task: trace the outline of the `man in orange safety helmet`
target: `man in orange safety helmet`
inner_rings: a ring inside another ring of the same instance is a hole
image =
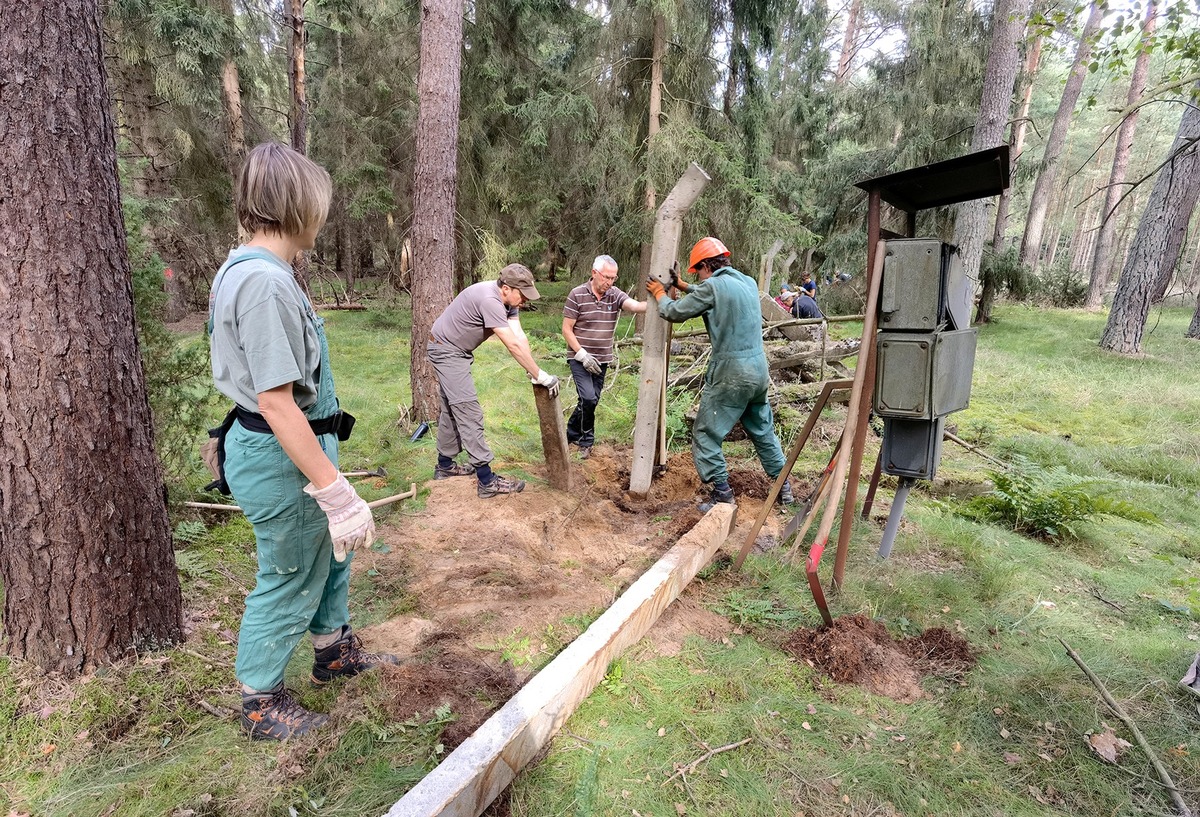
[[[786,462],[773,423],[773,416],[767,396],[770,381],[762,337],[761,306],[756,282],[730,265],[730,252],[720,240],[711,236],[702,238],[691,249],[688,271],[698,276],[698,283],[689,285],[672,272],[672,284],[686,293],[677,300],[667,295],[662,284],[652,278],[646,288],[657,301],[660,316],[674,324],[700,315],[705,325],[713,348],[693,432],[692,453],[701,480],[710,485],[711,495],[700,507],[705,512],[718,502],[735,502],[721,443],[739,420],[751,439],[766,473],[775,480]],[[785,482],[778,499],[785,504],[794,504],[790,483]]]

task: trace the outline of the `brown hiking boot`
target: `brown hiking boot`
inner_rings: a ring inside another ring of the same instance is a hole
[[[469,465],[454,463],[448,467],[436,466],[433,479],[438,480],[461,476],[471,476],[475,474],[475,468]]]
[[[493,480],[486,485],[480,484],[477,491],[479,498],[490,498],[502,494],[517,493],[523,491],[526,483],[522,480],[510,479],[495,473]]]
[[[341,638],[323,649],[316,650],[311,679],[314,685],[320,686],[340,677],[350,677],[385,664],[398,665],[401,660],[394,655],[370,653],[363,650],[361,641],[347,625]]]
[[[324,725],[329,720],[327,715],[307,710],[296,701],[292,693],[281,684],[273,690],[261,693],[242,693],[242,704],[241,725],[253,740],[282,740],[305,734]]]

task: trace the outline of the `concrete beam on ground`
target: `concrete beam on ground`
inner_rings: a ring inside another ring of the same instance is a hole
[[[717,504],[583,633],[387,812],[386,817],[477,817],[545,746],[580,704],[604,678],[611,663],[646,634],[668,606],[712,558],[732,531],[736,520],[736,505]]]

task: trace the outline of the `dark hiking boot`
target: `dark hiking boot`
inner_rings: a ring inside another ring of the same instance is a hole
[[[292,693],[281,685],[275,689],[261,693],[242,693],[241,725],[253,740],[285,740],[291,737],[305,734],[326,724],[329,716],[307,710],[296,701]]]
[[[711,510],[717,504],[721,503],[730,504],[734,503],[734,493],[731,487],[727,483],[722,486],[718,485],[714,485],[711,489],[710,495],[708,499],[700,503],[698,507],[702,513],[706,513]]]
[[[501,494],[520,493],[524,488],[526,483],[522,480],[510,479],[496,474],[491,482],[485,485],[480,483],[477,493],[480,498],[491,498]]]
[[[796,501],[789,480],[786,480],[781,488],[776,501],[783,506],[788,506],[795,505]]]
[[[462,476],[473,476],[475,473],[475,468],[470,465],[454,463],[446,467],[439,466],[435,467],[434,480],[440,480]]]
[[[325,648],[315,650],[314,661],[311,678],[313,685],[321,686],[337,678],[349,677],[385,664],[397,665],[401,662],[395,655],[370,653],[363,650],[361,639],[347,626],[342,637]]]

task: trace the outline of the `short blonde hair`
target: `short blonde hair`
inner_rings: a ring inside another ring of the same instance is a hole
[[[312,226],[322,227],[327,218],[332,197],[332,183],[329,172],[296,150],[275,142],[266,142],[250,150],[237,180],[235,195],[237,216],[240,224],[251,233],[263,232],[279,235],[299,235]]]

